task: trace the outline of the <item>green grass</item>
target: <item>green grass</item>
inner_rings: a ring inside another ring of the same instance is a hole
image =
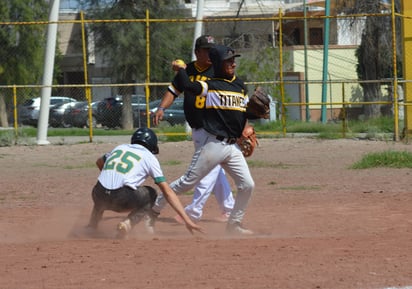
[[[412,168],[412,153],[404,151],[383,151],[385,152],[369,153],[362,157],[362,159],[351,166],[352,169],[362,169],[382,167],[395,168]]]
[[[345,137],[355,137],[358,133],[366,134],[366,138],[376,138],[381,134],[392,133],[394,130],[394,119],[387,117],[382,117],[376,119],[357,121],[348,121],[344,135],[343,123],[339,121],[327,123],[294,121],[287,121],[285,129],[287,134],[300,133],[318,134],[315,137],[323,139],[337,139]],[[0,146],[10,146],[17,143],[24,143],[29,144],[29,138],[33,138],[37,136],[37,128],[31,127],[25,127],[17,129],[17,139],[15,130],[0,130]],[[153,129],[158,135],[160,141],[166,141],[173,142],[187,140],[188,136],[185,134],[185,125],[179,125],[175,126],[154,128]],[[283,129],[281,121],[261,123],[258,121],[252,121],[255,127],[259,138],[268,138],[283,137]],[[59,137],[82,136],[89,136],[89,130],[78,128],[48,128],[48,137]],[[96,128],[92,130],[94,136],[132,135],[135,130],[112,129]]]
[[[173,166],[182,164],[182,162],[178,160],[169,160],[171,161],[164,162],[163,161],[162,166]]]
[[[388,133],[393,132],[394,128],[394,122],[393,118],[387,117],[382,117],[380,118],[372,119],[365,121],[349,121],[348,125],[349,129],[353,132],[362,133]]]
[[[310,186],[300,185],[302,186],[298,186],[282,187],[278,188],[278,190],[288,190],[301,191],[314,190],[318,190],[322,188],[319,186]]]
[[[281,162],[277,163],[265,162],[266,161],[253,160],[249,160],[251,159],[247,160],[248,165],[251,169],[251,167],[262,168],[273,168],[286,169],[291,167],[292,166]]]
[[[176,126],[157,128],[153,128],[153,129],[156,133],[161,141],[167,141],[171,142],[182,141],[189,139],[188,138],[185,131],[185,126],[183,125],[176,125]]]
[[[286,126],[286,133],[318,133],[320,138],[342,138],[344,129],[342,121],[325,123],[317,122],[287,121]],[[345,133],[350,135],[358,133],[364,133],[372,135],[379,133],[390,133],[394,131],[394,122],[393,118],[387,117],[380,117],[382,118],[358,121],[349,121],[347,124]],[[254,126],[258,132],[276,132],[279,134],[283,134],[283,128],[280,121],[275,122],[270,122],[262,124],[255,122]]]
[[[62,168],[70,170],[77,169],[95,168],[97,166],[93,163],[82,163],[84,164],[76,165],[66,165]]]
[[[85,162],[80,164],[74,165],[64,165],[63,168],[69,170],[78,169],[82,169],[95,168],[96,166],[94,162]],[[42,163],[41,162],[33,164],[33,167],[42,167],[57,168],[61,168],[61,166],[57,164],[51,163]]]

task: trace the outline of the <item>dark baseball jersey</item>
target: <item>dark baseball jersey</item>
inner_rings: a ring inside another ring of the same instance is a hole
[[[235,76],[231,80],[219,78],[214,78],[204,81],[191,82],[183,69],[180,69],[175,78],[180,87],[184,87],[185,91],[189,91],[198,98],[205,97],[204,104],[205,108],[203,120],[203,128],[210,133],[217,136],[228,137],[240,137],[247,120],[246,108],[249,100],[244,83],[244,82]]]
[[[175,76],[172,82],[168,89],[176,98],[180,93],[184,91],[184,109],[185,117],[190,126],[197,129],[203,127],[203,114],[205,106],[205,96],[195,96],[191,91],[185,91],[183,87],[179,85],[177,80]],[[205,81],[209,79],[213,76],[213,68],[210,66],[209,68],[201,70],[194,62],[190,62],[186,68],[186,72],[189,77],[190,81]]]
[[[240,137],[247,120],[246,113],[246,108],[248,100],[244,83],[240,79],[235,76],[232,80],[222,79],[211,79],[207,81],[200,81],[203,89],[200,95],[206,97],[206,106],[203,124],[204,129],[210,133],[218,136],[229,137]]]

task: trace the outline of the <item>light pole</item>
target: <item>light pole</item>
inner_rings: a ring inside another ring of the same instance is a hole
[[[45,54],[44,69],[42,81],[41,98],[39,117],[38,123],[37,140],[37,145],[46,145],[50,143],[47,139],[47,133],[49,113],[50,99],[52,87],[55,54],[56,46],[57,30],[58,26],[57,22],[59,17],[59,10],[60,0],[50,0],[50,7],[49,22],[47,32],[47,41]]]

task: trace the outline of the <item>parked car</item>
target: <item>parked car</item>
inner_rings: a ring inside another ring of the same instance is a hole
[[[132,95],[132,99],[131,102],[133,109],[134,110],[138,110],[145,109],[146,107],[146,96],[144,95]],[[119,95],[119,100],[122,101],[122,97],[120,96]]]
[[[49,125],[52,127],[70,127],[73,126],[69,123],[65,122],[64,116],[67,110],[69,110],[77,104],[80,102],[74,101],[74,102],[70,102],[59,104],[52,106],[51,106],[49,114]]]
[[[36,98],[32,98],[27,100],[20,106],[19,105],[18,116],[19,122],[23,124],[36,126],[39,118],[40,108],[41,97]],[[76,100],[72,98],[68,97],[60,96],[51,96],[50,99],[50,108],[58,104],[71,102],[75,102]]]
[[[87,100],[82,102],[78,102],[67,110],[64,115],[64,122],[74,127],[79,127],[81,128],[86,127],[90,127],[89,112],[89,106]],[[98,127],[99,123],[96,118],[97,108],[100,101],[96,101],[91,103],[92,115],[92,127]]]
[[[102,102],[101,100],[97,105],[96,116],[97,121],[103,125],[101,126],[105,126],[111,128],[117,127],[121,125],[121,121],[122,107],[121,101],[113,97],[109,98],[105,98]]]
[[[165,110],[163,118],[161,122],[162,125],[170,125],[172,126],[185,123],[185,118],[183,106],[183,97],[176,98],[171,106]],[[153,117],[156,112],[159,105],[160,105],[161,99],[149,102],[149,114],[150,126],[153,127]],[[147,114],[146,110],[140,111],[141,126],[146,128],[147,124]]]
[[[106,98],[97,105],[96,114],[96,121],[104,126],[111,128],[120,127],[121,125],[122,110],[123,104],[121,96]],[[134,126],[138,127],[140,123],[140,112],[146,109],[145,95],[132,95],[132,102],[133,118]]]

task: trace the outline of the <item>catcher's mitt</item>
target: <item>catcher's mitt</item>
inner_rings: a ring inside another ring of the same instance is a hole
[[[239,146],[244,156],[247,157],[251,156],[255,148],[258,144],[257,136],[253,126],[247,124],[243,130],[242,135],[237,141],[237,143]]]
[[[260,118],[269,119],[270,115],[270,98],[262,87],[258,86],[255,90],[252,95],[249,99],[249,101],[247,105],[247,112]]]

